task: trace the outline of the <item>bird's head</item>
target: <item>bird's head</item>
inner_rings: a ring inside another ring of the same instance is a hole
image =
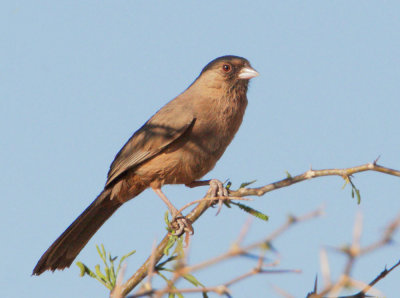
[[[222,88],[226,90],[229,90],[235,87],[244,87],[247,91],[247,86],[250,79],[255,77],[259,75],[257,71],[252,68],[248,60],[244,58],[230,55],[231,56],[224,56],[217,58],[210,62],[204,67],[197,80],[211,88]]]

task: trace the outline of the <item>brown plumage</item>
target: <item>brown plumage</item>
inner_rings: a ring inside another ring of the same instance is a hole
[[[33,275],[39,275],[47,270],[63,269],[70,266],[73,261],[90,239],[101,226],[121,205],[139,194],[148,187],[152,188],[165,200],[160,188],[165,184],[189,184],[202,177],[213,168],[233,138],[242,121],[247,103],[248,80],[258,75],[246,59],[235,56],[224,56],[211,61],[202,71],[197,79],[181,94],[164,106],[139,129],[133,135],[119,152],[111,165],[104,190],[93,202],[64,232],[41,257],[33,271]],[[176,210],[167,200],[166,202],[173,214]]]

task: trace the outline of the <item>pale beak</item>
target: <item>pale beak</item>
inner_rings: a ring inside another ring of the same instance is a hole
[[[250,67],[243,67],[239,73],[238,78],[241,79],[250,79],[255,77],[259,75],[259,73],[257,71]]]

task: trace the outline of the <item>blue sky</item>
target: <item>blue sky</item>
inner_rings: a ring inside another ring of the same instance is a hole
[[[62,272],[31,277],[32,269],[43,252],[102,190],[109,165],[125,141],[159,108],[186,88],[209,61],[221,55],[232,54],[246,57],[261,75],[251,82],[248,94],[249,103],[244,121],[236,137],[215,168],[205,178],[231,179],[235,188],[242,182],[257,179],[256,187],[284,178],[287,170],[293,175],[306,171],[312,165],[314,169],[349,167],[373,161],[379,154],[381,165],[400,169],[399,99],[400,63],[400,4],[396,1],[250,1],[130,1],[14,1],[0,4],[0,134],[0,152],[2,200],[0,234],[4,244],[0,245],[2,297],[107,297],[106,289],[93,280],[79,278],[76,265]],[[363,245],[380,238],[385,225],[400,211],[399,178],[369,172],[356,175],[354,182],[361,191],[362,202],[359,207],[352,198],[350,188],[342,189],[343,181],[337,177],[316,179],[273,192],[255,200],[250,205],[270,215],[270,222],[254,221],[245,243],[261,239],[283,223],[288,214],[302,214],[325,204],[325,217],[295,227],[274,243],[281,255],[281,269],[302,269],[302,274],[258,276],[231,287],[235,297],[275,297],[271,285],[276,285],[299,297],[311,290],[316,274],[320,274],[318,254],[323,246],[338,246],[350,241],[355,214],[360,210],[364,218]],[[153,192],[147,191],[120,209],[100,230],[76,259],[92,266],[99,261],[95,252],[95,244],[103,243],[116,256],[134,249],[138,251],[128,262],[127,275],[131,275],[147,255],[155,239],[160,239],[164,234],[163,215],[166,208]],[[237,209],[223,209],[218,217],[211,210],[196,223],[189,261],[196,263],[227,250],[249,217]],[[399,258],[398,234],[394,244],[360,260],[356,265],[353,277],[369,282],[387,265],[394,264]],[[196,274],[201,282],[210,286],[221,283],[250,269],[252,265],[248,259],[230,262]],[[183,186],[167,186],[164,190],[177,207],[201,197],[207,189],[188,189]],[[398,269],[376,286],[390,298],[400,293]],[[341,271],[344,258],[331,253],[332,275],[337,276]]]

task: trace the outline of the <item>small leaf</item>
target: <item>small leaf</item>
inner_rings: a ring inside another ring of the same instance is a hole
[[[101,243],[102,255],[102,259],[104,263],[104,265],[107,267],[108,266],[106,256],[107,256],[104,245],[102,244]]]
[[[100,257],[102,260],[105,266],[109,266],[107,265],[106,254],[104,247],[103,243],[102,245],[101,243],[101,251],[100,248],[97,244],[96,247],[96,248]]]
[[[176,254],[178,258],[179,258],[183,257],[184,253],[183,246],[183,237],[177,237],[177,244],[174,250],[173,255]]]
[[[347,178],[344,178],[345,182],[343,186],[342,187],[343,190],[347,185],[349,182],[348,176]]]
[[[287,171],[285,171],[286,175],[286,176],[288,179],[292,179],[292,178],[291,174]]]
[[[233,204],[237,206],[241,209],[250,214],[262,220],[267,221],[268,221],[269,217],[265,214],[261,213],[261,212],[254,209],[246,205],[239,203],[235,202],[231,202],[231,204]]]
[[[230,181],[226,184],[225,188],[228,190],[229,190],[232,185],[232,182]]]
[[[231,208],[230,203],[230,201],[228,200],[224,200],[223,203],[226,207]]]
[[[76,264],[80,269],[80,276],[82,277],[86,274],[94,278],[96,277],[95,273],[94,273],[85,265],[81,262],[77,261],[79,262],[76,262]]]
[[[206,293],[208,292],[202,292],[203,298],[209,298],[208,294]]]
[[[193,275],[189,274],[186,274],[182,277],[192,284],[197,287],[199,286],[204,287],[204,285],[199,282]]]
[[[264,250],[267,250],[276,251],[276,250],[272,244],[271,241],[267,241],[265,242],[262,244],[261,244],[260,248]]]
[[[163,266],[172,261],[176,260],[177,256],[172,256],[170,257],[166,260],[162,262],[157,265],[156,265],[155,269],[158,270],[164,270],[162,269],[163,267]]]
[[[361,203],[361,199],[360,192],[358,189],[355,189],[355,191],[357,198],[357,204],[360,204]]]
[[[170,224],[169,217],[169,213],[167,210],[164,215],[164,220],[167,226],[171,225]]]
[[[109,258],[110,266],[105,268],[106,269],[106,273],[110,283],[111,283],[112,286],[114,286],[116,281],[115,271],[114,262],[117,258],[117,257],[112,258],[110,252],[109,254]]]
[[[99,277],[101,280],[106,281],[107,281],[106,277],[104,275],[101,271],[100,269],[100,265],[96,265],[95,268],[96,273],[97,277]]]
[[[164,254],[168,256],[169,255],[169,251],[170,249],[175,243],[177,239],[177,237],[173,235],[172,234],[169,238],[168,242],[163,252]]]
[[[110,274],[110,268],[108,267],[106,267],[104,268],[105,272],[105,276],[107,281],[110,281],[110,276],[111,272]]]
[[[352,197],[353,199],[356,194],[357,200],[357,204],[360,204],[361,202],[361,198],[359,189],[357,189],[357,188],[350,178],[348,178],[350,185],[351,183],[352,189]]]
[[[132,251],[128,253],[121,257],[121,258],[118,265],[117,270],[115,275],[118,276],[118,274],[123,263],[125,259],[129,257],[135,253],[136,253],[136,250],[132,250]]]
[[[96,245],[96,248],[98,253],[101,258],[102,258],[102,253],[98,245]]]
[[[76,261],[76,265],[79,267],[80,271],[80,277],[83,277],[85,275],[86,271],[85,267],[86,267],[84,264],[78,261],[77,263]]]
[[[244,182],[240,185],[239,189],[243,188],[256,182],[258,180],[254,180],[249,182]]]

